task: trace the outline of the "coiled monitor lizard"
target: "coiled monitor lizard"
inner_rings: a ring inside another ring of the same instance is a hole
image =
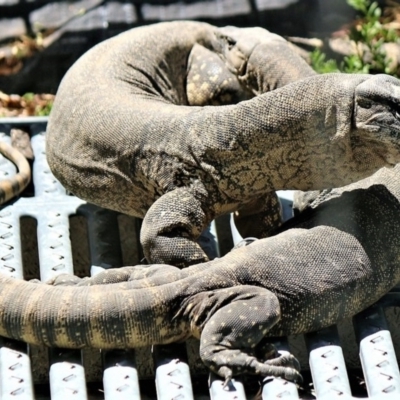
[[[208,260],[196,240],[207,225],[220,214],[234,212],[237,226],[242,236],[265,237],[278,223],[276,216],[279,208],[274,190],[287,189],[312,190],[341,186],[368,176],[383,166],[391,166],[400,161],[399,128],[400,80],[384,75],[375,76],[338,74],[317,75],[290,47],[284,39],[261,28],[238,29],[233,27],[219,28],[200,22],[181,21],[163,23],[133,29],[99,44],[82,56],[67,73],[59,88],[47,129],[47,158],[53,173],[68,190],[87,201],[144,219],[141,232],[141,240],[147,260],[153,263],[166,263],[180,267]]]

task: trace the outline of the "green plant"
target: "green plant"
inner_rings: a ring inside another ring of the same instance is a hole
[[[397,42],[397,33],[392,29],[388,28],[381,22],[382,16],[382,11],[377,2],[368,0],[347,0],[348,4],[361,14],[353,24],[349,33],[349,39],[354,43],[355,53],[344,57],[343,61],[339,66],[338,70],[349,73],[384,73],[396,75],[396,71],[393,69],[391,60],[387,56],[383,43]],[[312,66],[319,72],[333,72],[335,63],[322,57],[320,50],[315,50],[311,55]]]
[[[310,61],[312,66],[316,72],[321,73],[325,73],[340,72],[340,70],[336,60],[331,59],[327,60],[326,54],[325,54],[319,49],[317,49],[310,53]]]

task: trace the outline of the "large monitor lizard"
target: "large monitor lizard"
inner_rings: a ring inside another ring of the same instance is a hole
[[[235,212],[239,231],[244,236],[265,237],[276,222],[271,216],[278,206],[274,193],[281,189],[311,190],[341,186],[368,176],[383,166],[391,166],[400,161],[400,80],[384,75],[375,76],[338,74],[317,75],[289,46],[283,39],[260,28],[240,29],[232,27],[218,28],[199,22],[180,21],[157,24],[133,29],[99,44],[80,58],[65,76],[59,88],[49,121],[47,133],[47,157],[51,169],[64,186],[77,196],[96,204],[144,219],[140,239],[148,262],[183,266],[208,260],[196,240],[211,220],[224,213]]]
[[[89,346],[101,348],[128,348],[182,341],[191,336],[199,338],[201,358],[208,367],[226,379],[241,373],[281,376],[293,380],[299,380],[298,365],[292,356],[275,357],[264,363],[265,353],[274,355],[273,348],[268,342],[268,337],[308,332],[336,323],[359,312],[375,302],[400,280],[400,165],[392,169],[383,169],[371,177],[325,196],[315,208],[310,208],[289,222],[283,229],[291,228],[275,236],[257,241],[247,246],[235,249],[222,258],[181,269],[167,265],[138,266],[107,270],[94,277],[83,279],[61,275],[49,284],[28,282],[0,275],[0,335],[36,344],[73,348]]]

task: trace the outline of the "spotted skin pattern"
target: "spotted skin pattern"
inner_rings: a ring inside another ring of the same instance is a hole
[[[47,133],[47,158],[53,173],[70,192],[92,203],[144,219],[141,231],[141,240],[146,258],[151,263],[163,263],[181,267],[207,261],[207,257],[197,242],[198,237],[213,219],[223,214],[233,213],[241,236],[266,237],[280,224],[280,210],[275,191],[283,189],[316,190],[345,185],[370,175],[382,166],[391,166],[400,161],[399,81],[389,76],[331,74],[319,76],[292,49],[284,39],[261,28],[218,28],[202,22],[176,21],[136,28],[101,43],[82,56],[68,72],[60,85],[49,121]]]
[[[24,156],[16,149],[4,141],[0,141],[0,153],[5,157],[11,161],[16,165],[18,169],[18,173],[11,178],[0,181],[0,204],[3,204],[17,196],[26,188],[30,181],[31,177],[31,170],[28,162]]]
[[[200,339],[200,355],[204,363],[227,381],[233,376],[245,373],[263,376],[277,376],[297,382],[301,380],[298,361],[290,354],[279,355],[268,341],[269,337],[310,332],[334,324],[359,312],[375,302],[400,281],[400,165],[392,169],[382,169],[371,177],[324,195],[298,216],[283,225],[279,234],[234,249],[224,257],[182,269],[162,264],[133,266],[107,270],[93,277],[81,279],[61,274],[46,284],[28,282],[0,275],[0,335],[36,344],[72,348],[131,348],[182,341],[191,336]]]

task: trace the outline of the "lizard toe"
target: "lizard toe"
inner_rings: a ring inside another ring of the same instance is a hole
[[[295,370],[300,371],[301,367],[299,362],[296,357],[294,357],[291,353],[284,351],[280,351],[277,357],[270,359],[265,361],[265,364],[273,366],[281,366],[283,367],[295,369]]]
[[[226,366],[222,366],[222,367],[218,369],[217,374],[223,378],[224,380],[223,388],[229,387],[228,386],[233,376],[233,372],[230,368]]]
[[[79,284],[82,280],[82,279],[76,276],[68,274],[61,274],[45,282],[46,284],[54,286],[74,286]]]
[[[289,381],[293,382],[297,384],[302,384],[303,382],[303,378],[301,374],[296,370],[292,368],[284,368],[284,374],[283,378]]]

